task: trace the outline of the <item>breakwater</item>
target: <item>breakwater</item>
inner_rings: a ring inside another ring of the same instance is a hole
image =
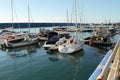
[[[12,24],[14,28],[28,28],[29,26],[29,24],[30,24],[31,29],[32,28],[39,27],[48,27],[59,26],[63,27],[61,26],[73,26],[76,24],[74,23],[46,23],[48,22],[44,23],[36,22],[37,23],[4,23],[0,23],[0,29],[2,29],[12,27]],[[78,23],[78,27],[80,25],[86,26],[90,26],[90,23],[81,23],[83,24]],[[108,24],[104,24],[107,25],[112,25],[110,23]],[[95,25],[101,25],[99,24],[92,24]]]

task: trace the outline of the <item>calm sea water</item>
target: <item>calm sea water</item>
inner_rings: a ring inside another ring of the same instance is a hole
[[[88,80],[89,77],[95,69],[104,56],[105,54],[108,50],[108,48],[92,47],[88,45],[84,45],[82,50],[74,54],[70,55],[61,54],[58,52],[49,52],[43,49],[45,48],[41,47],[43,46],[44,42],[40,42],[41,44],[40,46],[36,45],[19,48],[10,49],[6,49],[0,50],[0,80]],[[116,42],[118,38],[119,34],[118,34],[113,37],[112,36],[112,41]],[[83,37],[88,36],[92,33],[85,32],[87,33],[83,33]],[[37,28],[36,30],[38,30]]]

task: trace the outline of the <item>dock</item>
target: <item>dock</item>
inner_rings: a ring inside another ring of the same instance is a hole
[[[114,48],[114,49],[108,51],[98,66],[94,71],[90,77],[89,76],[89,80],[120,80],[120,41],[119,39]]]

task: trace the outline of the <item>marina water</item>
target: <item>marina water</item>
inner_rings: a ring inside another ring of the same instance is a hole
[[[25,47],[10,49],[0,49],[0,80],[88,80],[89,77],[98,65],[106,53],[110,48],[106,47],[92,47],[88,45],[84,45],[82,50],[74,54],[69,55],[63,54],[58,53],[60,52],[51,52],[44,50],[43,46],[44,42],[40,42],[40,45],[34,45]],[[110,39],[114,42],[116,42],[117,41],[120,35],[120,34],[117,34]],[[84,37],[90,36],[92,34],[88,32],[83,32],[82,35]],[[33,32],[38,32],[39,30],[38,28],[34,28],[30,30]],[[25,28],[21,30],[25,30],[29,30],[26,28]],[[16,31],[19,31],[19,29],[16,29]],[[51,28],[46,28],[49,29]],[[81,33],[80,34],[81,36]]]

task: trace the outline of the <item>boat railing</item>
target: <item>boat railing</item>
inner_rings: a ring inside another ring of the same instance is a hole
[[[112,69],[111,67],[111,64],[113,66],[113,64],[117,67],[117,68],[115,68],[113,67],[113,71],[115,69],[115,75],[114,76],[116,76],[119,73],[117,71],[118,70],[118,66],[115,65],[119,65],[119,62],[117,62],[117,63],[116,62],[112,64],[113,61],[116,61],[114,60],[116,58],[116,55],[120,55],[118,53],[120,53],[120,52],[118,52],[118,50],[120,46],[119,45],[120,45],[120,40],[119,39],[115,46],[113,50],[109,50],[98,66],[89,78],[89,80],[107,80],[108,77],[110,74],[109,74],[111,70],[110,69]],[[108,80],[110,80],[108,79]],[[116,64],[115,63],[116,63]],[[115,80],[116,80],[116,79]]]
[[[107,79],[110,69],[111,64],[114,59],[115,56],[119,46],[120,42],[120,39],[115,46],[115,49],[114,47],[113,51],[107,61],[103,69],[102,70],[102,71],[98,77],[97,76],[97,80],[107,80]]]
[[[116,54],[111,68],[108,76],[107,80],[119,80],[119,70],[120,58],[120,44],[119,42],[119,46]]]
[[[112,52],[112,50],[109,50],[106,54],[105,56],[97,67],[89,78],[89,80],[97,80],[97,78],[100,74],[106,63]]]

